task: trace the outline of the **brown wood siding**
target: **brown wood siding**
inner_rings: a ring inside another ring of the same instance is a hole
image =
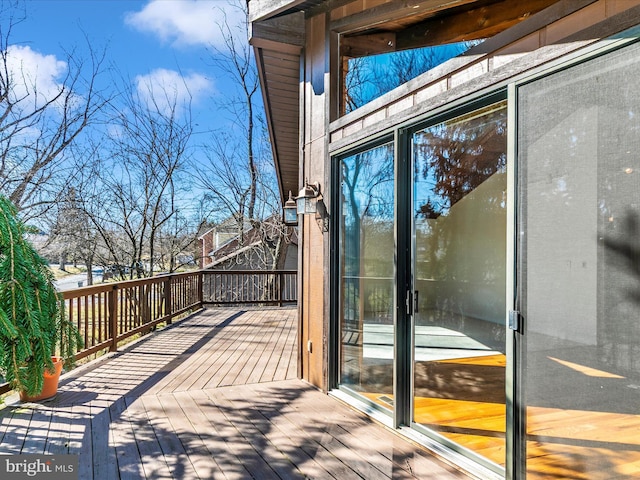
[[[324,247],[329,235],[321,229],[313,214],[304,217],[303,232],[303,296],[302,319],[303,331],[301,336],[303,361],[302,370],[304,379],[321,388],[326,388],[326,379],[323,373],[326,347],[325,342],[325,306],[328,302],[325,296],[325,268]],[[328,99],[325,82],[328,61],[325,46],[325,15],[318,15],[309,21],[306,28],[307,37],[304,91],[304,121],[303,140],[304,144],[302,181],[321,182],[321,192],[326,188],[329,172],[325,172],[325,160],[327,156],[327,139],[326,135],[328,124],[327,111]]]

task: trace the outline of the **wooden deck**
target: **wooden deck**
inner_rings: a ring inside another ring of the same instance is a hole
[[[149,335],[127,349],[77,369],[63,377],[58,394],[53,400],[39,404],[20,404],[11,396],[0,412],[0,454],[38,453],[78,455],[80,480],[142,479],[289,478],[363,479],[404,478],[443,479],[469,478],[337,400],[296,379],[296,310],[275,308],[255,310],[220,308],[205,310],[162,331]]]

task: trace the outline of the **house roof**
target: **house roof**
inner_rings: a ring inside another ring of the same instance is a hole
[[[342,54],[354,57],[458,41],[488,38],[558,1],[550,0],[427,0],[376,2],[376,6],[366,8],[366,2],[355,0],[249,0],[250,41],[253,46],[258,67],[272,148],[282,201],[287,200],[289,191],[296,193],[299,187],[300,127],[299,121],[302,70],[301,58],[305,40],[305,18],[324,12],[331,12],[329,29],[340,35],[340,48]]]
[[[196,238],[201,241],[205,236],[212,232],[225,233],[232,233],[237,231],[238,227],[237,220],[232,217],[228,217],[221,222],[209,228],[202,233]],[[245,228],[249,229],[250,225],[249,221],[245,218]]]
[[[281,230],[283,227],[281,223],[276,221],[272,222],[268,218],[257,227],[254,227],[245,232],[241,243],[239,237],[234,238],[209,254],[214,262],[205,268],[214,267],[220,263],[235,257],[261,244],[264,236],[275,239],[277,236],[282,234]],[[290,235],[288,239],[289,243],[297,244],[297,235],[295,229],[289,229]]]

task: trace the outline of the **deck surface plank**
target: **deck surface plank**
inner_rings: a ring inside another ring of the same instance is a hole
[[[28,409],[19,409],[11,412],[10,411],[7,417],[8,422],[2,425],[4,430],[4,434],[1,445],[3,454],[17,454],[21,453],[29,427],[33,412]]]
[[[204,428],[200,430],[207,438],[208,448],[214,452],[216,461],[220,466],[226,478],[235,479],[250,478],[250,474],[241,456],[241,452],[234,443],[235,428],[227,424],[223,413],[211,398],[201,389],[183,393],[192,399],[192,406],[198,406],[197,410],[192,410],[192,415],[199,420],[200,424]]]
[[[202,339],[206,339],[206,347],[194,353],[190,362],[186,362],[176,369],[168,379],[166,384],[157,391],[175,391],[197,389],[208,382],[211,375],[215,375],[228,358],[235,347],[234,329],[221,327],[221,325],[230,326],[237,318],[236,312],[211,313],[207,312],[211,326],[209,330],[204,332]]]
[[[29,426],[29,433],[22,447],[22,453],[31,454],[42,454],[45,452],[47,437],[48,439],[52,413],[51,409],[45,408],[39,408],[33,410]]]
[[[41,405],[8,400],[0,410],[0,454],[39,453],[78,455],[81,480],[189,479],[194,478],[237,480],[250,478],[283,479],[374,480],[411,478],[456,479],[467,477],[344,404],[296,378],[297,360],[297,313],[295,308],[234,309],[210,308],[148,335],[120,351],[80,367],[62,377],[57,397]]]
[[[126,407],[126,403],[123,397],[111,405],[109,409],[111,420],[109,428],[113,435],[113,440],[116,453],[116,460],[118,469],[119,477],[122,480],[145,478],[142,462],[136,442],[132,427],[126,414],[124,414]]]
[[[89,476],[86,478],[93,478],[97,479],[104,478],[118,478],[117,458],[116,453],[113,432],[110,426],[111,417],[107,402],[98,400],[93,400],[89,402],[91,410],[91,431],[87,433],[92,446],[92,463],[93,477]]]

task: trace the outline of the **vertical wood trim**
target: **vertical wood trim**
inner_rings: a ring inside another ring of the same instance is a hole
[[[304,244],[304,217],[298,216],[298,263],[297,261],[298,280],[296,285],[298,302],[297,303],[298,324],[297,333],[297,374],[298,378],[304,379],[304,351],[303,347],[304,339],[304,324],[305,304],[306,300],[304,296],[305,273],[304,262],[305,253]],[[299,153],[298,186],[303,185],[305,173],[306,125],[306,119],[307,115],[306,102],[307,98],[305,80],[306,82],[306,47],[304,51],[300,56],[299,91],[299,137],[298,141],[299,149]],[[305,32],[309,27],[309,21],[305,19]]]
[[[333,51],[336,45],[330,29],[330,19],[328,11],[324,16],[325,60],[325,84],[324,121],[323,154],[322,196],[325,207],[325,214],[330,217],[332,210],[332,175],[331,160],[328,153],[329,141],[329,126],[332,119],[334,93],[334,79],[332,74],[334,61]],[[322,372],[321,387],[322,391],[328,391],[329,385],[329,370],[330,352],[329,343],[331,323],[331,254],[331,239],[330,230],[332,222],[328,222],[329,228],[324,228],[327,224],[323,217],[323,226],[320,230],[323,242],[323,285],[322,328],[322,349],[321,366]]]

